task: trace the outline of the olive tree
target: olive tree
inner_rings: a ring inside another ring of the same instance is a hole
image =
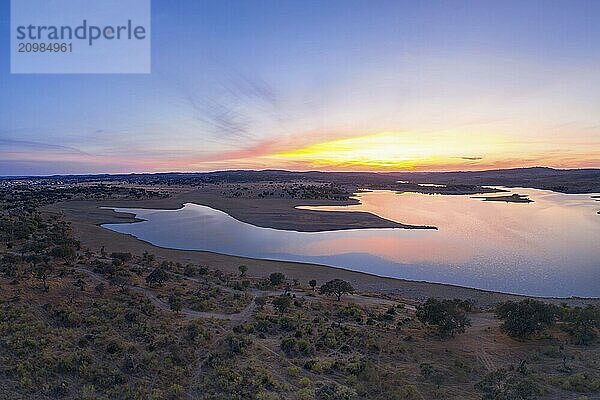
[[[416,316],[423,323],[429,325],[433,325],[437,327],[438,334],[442,337],[453,337],[458,333],[463,333],[466,327],[472,325],[466,315],[466,310],[470,308],[470,303],[458,299],[452,300],[445,299],[441,300],[430,298],[425,302],[417,307]]]
[[[337,297],[337,301],[340,301],[342,295],[349,294],[353,293],[355,289],[353,287],[349,282],[339,279],[334,279],[327,282],[321,286],[319,292],[323,294]]]

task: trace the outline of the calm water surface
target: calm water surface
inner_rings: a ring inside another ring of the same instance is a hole
[[[600,206],[590,195],[569,195],[539,190],[517,188],[510,191],[528,195],[535,202],[526,204],[519,203],[487,202],[462,195],[431,195],[385,191],[363,192],[356,195],[361,205],[348,206],[298,207],[305,209],[336,211],[367,211],[391,220],[414,225],[435,225],[439,230],[369,229],[310,233],[264,228],[241,222],[222,212],[205,206],[189,203],[179,210],[114,209],[135,214],[145,222],[126,224],[104,224],[107,229],[132,235],[159,246],[178,249],[203,250],[246,257],[318,263],[385,276],[453,284],[514,293],[549,296],[600,296],[600,215],[596,214]]]

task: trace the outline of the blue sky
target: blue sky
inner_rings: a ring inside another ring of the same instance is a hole
[[[350,169],[394,168],[425,169],[476,169],[544,164],[559,167],[600,167],[600,1],[242,1],[152,0],[152,74],[143,75],[11,75],[9,57],[9,1],[1,0],[0,77],[0,175],[118,172],[189,171],[235,168]],[[396,149],[372,164],[353,147],[388,144]],[[330,148],[340,152],[340,157],[331,157]]]

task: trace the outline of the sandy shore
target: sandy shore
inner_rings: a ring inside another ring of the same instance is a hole
[[[315,205],[340,204],[340,201],[284,199],[239,199],[223,198],[212,192],[201,193],[197,190],[179,193],[166,199],[132,201],[74,201],[58,203],[44,207],[44,212],[62,214],[65,219],[71,223],[75,237],[85,246],[95,250],[105,247],[106,252],[130,252],[138,255],[146,251],[160,258],[182,263],[191,263],[235,273],[240,265],[246,265],[250,276],[265,277],[274,272],[283,272],[287,277],[304,283],[313,278],[320,283],[335,278],[348,280],[357,290],[390,294],[412,299],[425,299],[429,297],[456,298],[469,299],[480,305],[489,305],[500,301],[521,299],[525,296],[520,296],[450,285],[380,277],[360,272],[355,272],[327,266],[289,262],[251,259],[201,251],[187,251],[161,248],[140,240],[132,236],[111,231],[100,226],[105,223],[123,223],[135,221],[132,215],[99,208],[108,206],[113,207],[177,209],[187,202],[194,202],[222,210],[243,221],[266,227],[312,231],[331,229],[378,227],[406,227],[368,213],[344,212],[329,213],[294,209],[295,205]],[[600,303],[599,299],[549,299],[545,300],[557,303],[565,301],[572,305],[580,305],[590,303]]]

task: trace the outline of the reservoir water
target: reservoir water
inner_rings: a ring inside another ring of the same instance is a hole
[[[299,207],[307,210],[350,211],[366,211],[404,224],[437,226],[438,230],[370,229],[331,231],[310,233],[259,227],[239,221],[225,213],[205,206],[189,203],[179,210],[163,210],[115,208],[116,211],[132,213],[145,221],[125,224],[104,224],[105,228],[132,235],[158,246],[177,249],[198,250],[255,258],[305,262],[328,265],[390,277],[445,283],[519,294],[566,297],[571,296],[600,297],[600,214],[600,202],[589,194],[570,195],[534,189],[516,188],[510,192],[528,195],[533,203],[513,203],[485,201],[464,195],[430,195],[418,193],[397,193],[390,191],[359,192],[356,196],[360,201],[359,205],[345,206]]]

